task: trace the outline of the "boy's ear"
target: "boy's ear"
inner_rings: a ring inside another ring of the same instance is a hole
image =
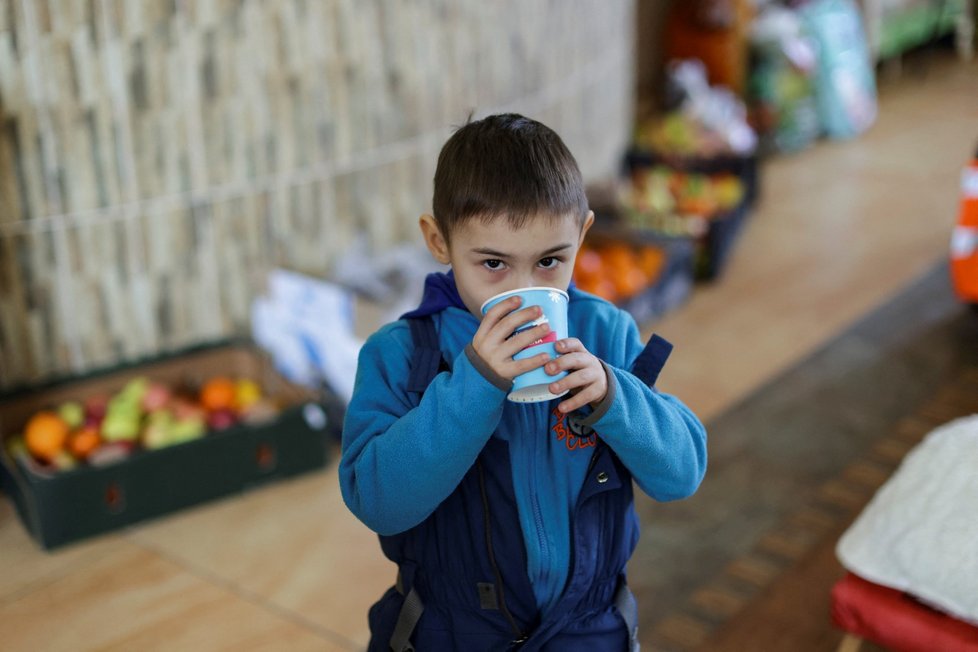
[[[429,214],[424,214],[419,219],[419,226],[423,235],[426,244],[431,254],[435,260],[442,264],[450,264],[450,259],[447,241],[443,236],[440,229],[433,216]]]
[[[593,224],[595,219],[593,211],[589,211],[582,225],[579,243],[579,247],[583,242],[586,234]]]

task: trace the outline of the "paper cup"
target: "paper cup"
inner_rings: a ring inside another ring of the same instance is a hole
[[[543,313],[541,317],[518,328],[515,334],[543,323],[549,323],[550,331],[545,337],[528,346],[514,356],[514,360],[526,359],[546,351],[552,359],[558,356],[554,346],[556,341],[568,337],[568,321],[567,317],[568,299],[567,293],[559,289],[543,287],[531,287],[506,292],[493,296],[483,304],[481,310],[483,315],[493,306],[514,295],[522,297],[523,301],[519,309],[536,305],[542,308]],[[568,392],[554,395],[547,389],[550,384],[566,376],[568,372],[561,372],[555,375],[548,374],[542,366],[516,377],[513,382],[513,387],[507,397],[510,401],[525,403],[541,402],[560,397]]]

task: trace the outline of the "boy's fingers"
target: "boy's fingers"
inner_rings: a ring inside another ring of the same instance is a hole
[[[542,353],[525,359],[514,360],[512,364],[513,373],[512,378],[543,366],[549,359],[549,354]]]
[[[535,320],[542,314],[541,309],[537,306],[529,306],[529,307],[514,311],[499,320],[499,322],[493,327],[505,330],[504,338],[508,337],[519,328],[524,325]]]
[[[572,369],[584,369],[587,360],[583,353],[569,353],[558,356],[547,365],[546,372],[554,376],[562,371],[568,371]]]
[[[579,338],[570,337],[554,343],[556,350],[562,353],[567,353],[575,351],[584,351],[585,349]]]
[[[483,317],[483,322],[487,321],[491,324],[498,322],[506,316],[516,310],[522,304],[522,297],[514,296],[500,302],[490,308]]]

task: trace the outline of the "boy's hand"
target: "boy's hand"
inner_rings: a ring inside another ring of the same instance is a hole
[[[546,352],[521,360],[513,360],[513,356],[524,348],[546,335],[550,329],[549,324],[544,323],[525,330],[514,336],[510,337],[516,329],[541,316],[541,307],[533,306],[517,311],[523,300],[519,296],[508,298],[489,309],[483,318],[472,342],[474,350],[490,368],[501,377],[511,380],[521,374],[543,366],[550,358]]]
[[[568,413],[590,403],[595,408],[605,397],[608,390],[608,383],[605,370],[599,359],[589,352],[577,338],[569,338],[556,342],[555,347],[560,356],[546,364],[545,371],[553,376],[561,371],[567,371],[569,375],[549,385],[550,393],[558,394],[569,389],[572,397],[560,403],[557,408],[562,412]]]

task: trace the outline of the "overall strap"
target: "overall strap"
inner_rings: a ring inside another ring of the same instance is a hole
[[[654,387],[656,381],[673,348],[672,344],[654,333],[643,350],[636,359],[632,368],[632,373],[650,387]]]
[[[439,345],[438,336],[433,320],[429,315],[423,317],[407,319],[411,332],[413,344],[413,349],[407,386],[407,391],[417,395],[418,400],[438,373],[442,370],[447,369],[447,365],[444,361]]]
[[[413,349],[407,386],[407,391],[415,394],[415,400],[419,402],[424,392],[437,374],[448,367],[443,358],[438,343],[438,335],[431,315],[407,319],[411,332]],[[402,576],[399,570],[396,586],[396,590],[405,597],[389,642],[390,649],[394,652],[415,652],[410,638],[424,611],[424,605],[413,585],[405,592]]]

